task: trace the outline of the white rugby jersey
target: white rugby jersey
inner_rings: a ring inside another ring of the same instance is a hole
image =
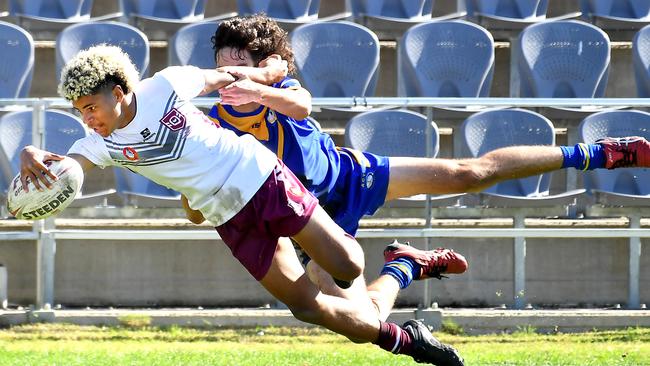
[[[177,66],[167,68],[140,82],[134,90],[137,109],[135,117],[126,127],[116,130],[106,138],[94,132],[88,136],[75,142],[67,154],[81,154],[99,167],[116,166],[127,168],[160,184],[178,191],[187,197],[191,208],[202,212],[205,218],[215,226],[223,224],[239,212],[258,190],[273,170],[278,158],[251,135],[239,137],[232,131],[218,127],[189,101],[204,89],[205,81],[202,71],[192,66]]]

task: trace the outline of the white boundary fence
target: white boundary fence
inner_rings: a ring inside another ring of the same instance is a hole
[[[630,217],[630,228],[624,229],[599,228],[565,229],[527,228],[521,226],[503,229],[469,228],[455,228],[445,229],[431,228],[429,214],[424,229],[361,229],[358,233],[358,238],[426,238],[426,248],[430,248],[429,238],[514,238],[514,308],[522,308],[525,303],[525,290],[525,238],[629,238],[629,259],[628,309],[640,309],[639,284],[641,238],[650,238],[650,229],[640,229],[640,215],[636,213]],[[37,241],[37,284],[36,307],[41,308],[46,304],[52,304],[54,300],[54,260],[56,249],[56,239],[90,240],[213,240],[218,236],[214,230],[57,230],[52,218],[34,222],[32,230],[27,232],[0,232],[0,240],[24,240]],[[471,106],[494,107],[578,107],[591,106],[603,108],[610,107],[650,107],[650,99],[638,98],[600,98],[596,99],[574,98],[422,98],[357,97],[353,98],[314,98],[312,104],[316,107],[364,108],[375,107],[426,107],[427,115],[431,121],[433,107],[462,107]],[[45,109],[50,108],[71,108],[71,104],[60,98],[28,98],[24,99],[0,99],[0,107],[15,106],[32,107],[34,116],[32,133],[33,143],[36,147],[45,146],[44,125]],[[198,98],[193,101],[198,107],[210,107],[215,101],[211,98]],[[431,304],[430,295],[426,286],[423,295],[423,304]],[[426,133],[431,134],[433,129],[428,129]],[[433,151],[429,145],[428,152]]]

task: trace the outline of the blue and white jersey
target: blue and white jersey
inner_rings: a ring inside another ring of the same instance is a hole
[[[105,138],[93,132],[89,136],[79,140],[71,147],[68,154],[80,154],[99,167],[116,166],[127,168],[162,185],[178,191],[187,197],[191,208],[202,212],[205,218],[215,226],[223,224],[239,212],[258,190],[273,170],[277,162],[277,157],[257,141],[253,136],[247,135],[239,137],[233,132],[216,125],[190,102],[206,86],[202,71],[193,66],[178,66],[167,68],[140,82],[134,91],[137,109],[135,117],[126,127],[116,130],[109,136]]]
[[[333,140],[328,134],[323,133],[307,120],[297,120],[270,109],[262,104],[256,110],[246,113],[236,111],[231,105],[223,105],[217,102],[212,108],[208,115],[214,122],[225,128],[233,131],[240,136],[252,135],[282,160],[301,181],[307,189],[323,202],[334,188],[338,178],[340,166],[339,162],[340,158]],[[300,82],[290,77],[286,77],[281,81],[270,86],[277,88],[287,88],[300,87]]]

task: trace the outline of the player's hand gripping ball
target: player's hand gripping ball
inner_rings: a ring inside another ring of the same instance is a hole
[[[40,220],[57,214],[70,205],[77,195],[81,190],[84,177],[83,169],[77,161],[69,157],[66,157],[61,161],[53,160],[45,162],[48,169],[58,177],[58,180],[52,182],[52,188],[43,187],[41,191],[37,190],[33,183],[29,179],[28,184],[29,192],[23,190],[20,178],[20,173],[14,178],[9,188],[7,199],[7,206],[10,213],[18,219],[31,220]]]

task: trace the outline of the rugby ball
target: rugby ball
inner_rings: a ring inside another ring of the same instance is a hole
[[[51,160],[44,163],[52,173],[58,177],[58,180],[52,182],[52,186],[49,190],[41,183],[43,190],[38,191],[32,181],[28,181],[29,192],[23,190],[20,178],[20,172],[13,180],[7,194],[7,207],[10,213],[18,219],[31,220],[40,220],[57,214],[70,205],[70,204],[81,190],[84,177],[83,169],[77,161],[69,157],[66,157],[62,160]]]

